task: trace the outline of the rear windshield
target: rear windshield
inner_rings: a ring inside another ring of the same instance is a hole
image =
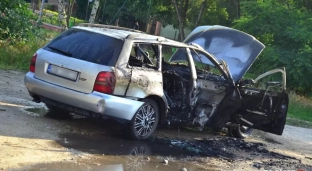
[[[44,47],[44,49],[70,57],[90,62],[104,65],[111,66],[115,65],[123,45],[123,41],[122,40],[100,34],[78,29],[71,29],[66,31],[59,36],[55,39],[51,41],[48,45]]]

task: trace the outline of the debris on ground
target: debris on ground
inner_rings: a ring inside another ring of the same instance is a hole
[[[212,157],[233,164],[240,161],[253,161],[251,166],[257,169],[273,170],[280,169],[297,169],[312,170],[312,166],[310,165],[301,164],[300,160],[294,157],[281,154],[274,152],[268,150],[265,144],[258,142],[248,142],[244,140],[230,137],[216,137],[212,138],[199,139],[187,140],[179,140],[175,139],[163,138],[154,139],[154,141],[160,141],[169,144],[169,146],[178,148],[189,151],[193,156],[208,157]],[[259,158],[268,159],[268,161],[263,160],[261,163],[254,161],[254,158]],[[241,153],[237,153],[238,150]],[[249,156],[253,156],[252,158]],[[248,156],[250,157],[243,157]]]

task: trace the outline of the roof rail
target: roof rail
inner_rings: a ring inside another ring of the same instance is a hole
[[[95,27],[104,28],[113,29],[122,30],[136,32],[141,33],[145,33],[143,32],[138,30],[122,27],[110,25],[97,24],[87,23],[82,23],[77,26],[82,26]]]

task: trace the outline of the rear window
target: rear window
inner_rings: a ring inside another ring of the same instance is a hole
[[[104,65],[111,66],[115,65],[123,45],[123,41],[122,40],[100,34],[78,29],[71,29],[66,31],[59,36],[55,39],[50,42],[44,49],[70,57],[90,62]]]

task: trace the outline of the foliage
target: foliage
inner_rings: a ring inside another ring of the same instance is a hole
[[[31,13],[28,9],[27,11],[27,5],[24,0],[13,0],[15,1],[7,0],[1,0],[0,3],[0,40],[5,40],[9,39],[12,42],[16,41],[17,39],[22,40],[33,38],[33,34],[32,33],[33,29],[33,25],[30,23]]]
[[[39,29],[37,32],[37,36],[34,41],[30,42],[16,42],[15,44],[11,44],[8,42],[4,42],[0,43],[0,69],[22,70],[28,70],[30,61],[31,58],[36,51],[37,50],[45,44],[52,38],[59,34],[58,32],[46,31],[48,30],[43,29]]]
[[[199,25],[216,25],[214,24],[223,25],[227,25],[230,23],[228,19],[229,16],[227,11],[225,7],[223,7],[220,1],[221,0],[209,0],[207,6],[205,11],[204,9],[203,15],[200,20],[199,23]],[[193,28],[195,27],[195,22],[193,21],[196,21],[198,16],[198,12],[200,9],[200,7],[201,1],[196,1],[191,3],[190,9],[191,9],[188,14],[188,23],[187,27],[192,29]]]
[[[185,0],[174,0],[171,4],[172,7],[174,4],[174,8],[176,11],[175,16],[178,16],[175,18],[169,18],[171,19],[171,23],[173,24],[175,28],[179,28],[180,32],[180,36],[183,42],[184,37],[184,33],[183,32],[184,28],[186,28],[193,29],[199,25],[213,25],[217,24],[222,25],[227,25],[229,24],[228,15],[226,8],[223,7],[221,1],[219,0],[191,0],[193,1]]]
[[[311,92],[312,79],[307,79],[308,75],[312,74],[312,25],[312,20],[311,13],[296,1],[283,1],[268,0],[264,1],[246,1],[241,3],[242,11],[242,17],[234,22],[234,27],[249,33],[254,36],[266,45],[267,47],[262,54],[256,61],[251,70],[251,72],[259,74],[265,71],[279,67],[286,67],[287,75],[287,81],[288,87],[300,93],[307,93]]]
[[[125,27],[130,27],[132,28],[135,21],[139,21],[140,25],[140,28],[144,28],[148,22],[155,21],[160,21],[164,27],[166,24],[173,24],[175,28],[178,28],[178,23],[174,6],[171,0],[124,0],[120,1],[110,0],[100,0],[100,4],[97,16],[97,21],[104,24],[110,24],[115,25],[118,21],[118,25]],[[227,0],[209,0],[199,23],[201,25],[208,25],[214,24],[225,25],[229,25],[230,21],[224,1],[229,1]],[[198,17],[198,13],[203,0],[192,0],[189,4],[185,21],[185,28],[193,29],[196,21]],[[89,18],[90,13],[92,4],[89,5],[88,13],[86,18],[87,7],[88,5],[87,1],[81,0],[76,0],[78,5],[77,17],[81,19]]]
[[[44,10],[42,18],[42,22],[43,22],[54,25],[59,25],[58,12],[56,12],[49,10]],[[70,23],[74,23],[72,24],[77,25],[81,23],[84,23],[85,21],[74,17],[70,17],[69,22]],[[67,23],[63,23],[64,26]]]
[[[311,113],[312,109],[312,100],[305,97],[297,95],[293,94],[295,93],[290,93],[289,96],[290,101],[288,111],[288,117],[297,119],[301,120],[308,121],[312,122],[312,117]]]

